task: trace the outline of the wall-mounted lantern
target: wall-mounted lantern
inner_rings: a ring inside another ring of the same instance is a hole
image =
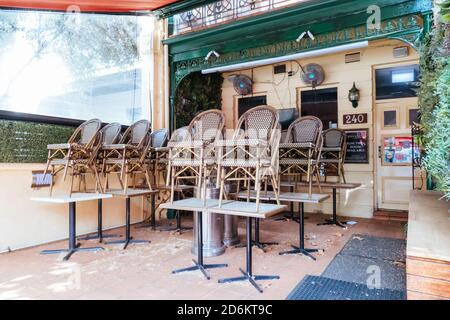
[[[349,90],[349,93],[348,98],[354,108],[358,107],[358,103],[360,98],[360,90],[356,88],[355,81],[351,90]]]

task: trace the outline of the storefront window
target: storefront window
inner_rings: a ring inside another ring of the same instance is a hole
[[[380,69],[376,70],[376,99],[378,100],[402,98],[413,97],[417,97],[417,91],[419,72],[419,65],[412,65],[410,66],[406,66],[391,68]]]
[[[315,116],[322,120],[324,130],[330,128],[337,128],[338,122],[338,117],[337,88],[330,88],[326,89],[303,91],[301,93],[301,116]]]
[[[143,118],[150,119],[150,87],[152,64],[151,39],[153,28],[153,18],[148,16],[111,15],[101,14],[67,13],[15,10],[0,10],[0,113],[14,112],[23,114],[83,120],[91,118],[99,118],[104,122],[119,122],[126,125]]]

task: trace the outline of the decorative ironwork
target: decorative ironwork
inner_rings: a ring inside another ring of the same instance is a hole
[[[315,39],[304,38],[299,42],[294,40],[281,42],[269,45],[241,50],[223,54],[216,59],[207,61],[202,57],[176,62],[174,64],[176,85],[189,73],[215,67],[256,60],[280,56],[306,51],[319,49],[365,40],[372,40],[384,38],[398,39],[407,42],[411,45],[417,47],[423,31],[424,22],[422,15],[414,14],[383,21],[379,30],[369,30],[366,25],[362,25],[322,34],[316,35]]]
[[[197,30],[223,23],[228,22],[252,15],[257,14],[265,13],[269,11],[274,10],[298,3],[307,1],[309,0],[221,0],[178,14],[174,15],[174,34],[179,34]]]

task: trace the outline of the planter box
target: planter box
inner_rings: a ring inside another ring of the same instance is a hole
[[[407,276],[407,296],[409,300],[450,299],[450,202],[438,199],[442,197],[442,193],[431,191],[411,191],[410,197],[408,227],[406,268]]]

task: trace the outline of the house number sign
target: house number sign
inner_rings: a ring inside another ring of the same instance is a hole
[[[358,114],[344,114],[343,119],[343,124],[347,125],[354,124],[366,124],[368,121],[368,114],[366,113],[362,113]]]

